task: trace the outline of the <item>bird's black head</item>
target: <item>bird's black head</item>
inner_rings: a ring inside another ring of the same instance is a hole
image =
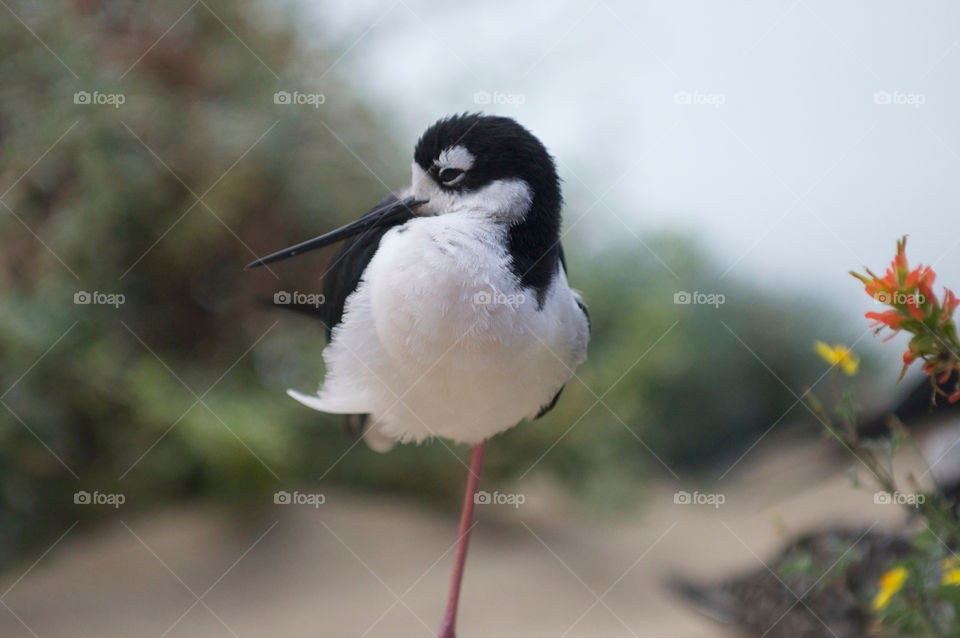
[[[518,277],[526,284],[538,288],[545,286],[555,270],[559,254],[560,211],[562,202],[559,179],[553,159],[540,141],[525,128],[511,118],[476,114],[461,114],[442,119],[428,128],[416,144],[413,167],[413,196],[420,200],[428,200],[424,212],[439,214],[475,211],[503,221],[509,226],[509,248]]]
[[[363,217],[341,228],[267,256],[249,264],[250,268],[278,261],[364,233],[402,223],[419,214],[479,214],[505,229],[505,239],[511,259],[511,268],[521,284],[535,290],[538,301],[542,302],[563,260],[560,244],[560,211],[562,202],[558,177],[553,159],[539,140],[511,118],[463,113],[440,120],[426,130],[417,143],[414,155],[412,188],[407,197],[386,202]]]
[[[559,181],[553,160],[539,139],[511,118],[476,114],[463,114],[449,117],[436,122],[423,133],[415,148],[414,185],[416,195],[422,199],[440,199],[439,206],[431,206],[435,212],[445,212],[440,206],[456,204],[460,194],[474,204],[482,204],[476,200],[485,188],[489,190],[490,205],[495,205],[500,197],[511,195],[519,196],[519,192],[505,193],[502,185],[521,181],[529,190],[530,205],[537,204],[559,215],[561,201]],[[516,215],[522,211],[510,211]]]

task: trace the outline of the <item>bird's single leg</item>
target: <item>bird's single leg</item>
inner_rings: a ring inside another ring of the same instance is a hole
[[[455,565],[451,581],[447,609],[437,638],[455,638],[455,627],[459,596],[469,541],[470,532],[473,525],[473,519],[475,502],[486,442],[486,440],[473,446],[460,523]]]

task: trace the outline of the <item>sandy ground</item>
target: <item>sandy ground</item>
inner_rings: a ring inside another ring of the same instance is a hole
[[[241,521],[210,508],[196,507],[117,517],[91,530],[75,528],[44,556],[31,557],[1,579],[0,636],[112,638],[116,636],[433,637],[444,607],[457,523],[455,515],[397,499],[338,492],[327,492],[323,506],[271,505]],[[643,486],[644,505],[611,521],[597,522],[546,486],[520,485],[527,501],[522,506],[492,505],[480,507],[466,577],[459,626],[459,638],[611,636],[721,638],[733,635],[690,610],[662,589],[663,580],[673,573],[709,580],[737,570],[758,568],[790,534],[837,522],[894,527],[903,517],[896,506],[874,505],[871,493],[853,488],[826,442],[797,442],[773,439],[749,456],[735,474],[712,486],[695,486],[666,481]],[[724,494],[723,506],[673,504],[676,489]]]

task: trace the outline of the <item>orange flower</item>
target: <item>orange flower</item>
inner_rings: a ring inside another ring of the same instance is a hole
[[[936,274],[931,267],[920,265],[910,270],[905,252],[907,237],[903,236],[897,243],[897,253],[882,278],[866,268],[866,276],[855,272],[850,273],[862,282],[866,292],[877,302],[890,308],[881,312],[866,312],[865,317],[874,321],[872,326],[877,334],[886,328],[891,331],[887,341],[903,329],[913,335],[902,357],[904,365],[900,377],[917,358],[922,360],[923,371],[942,385],[947,382],[954,371],[960,371],[960,341],[953,315],[960,302],[952,290],[944,287],[943,304],[939,301],[933,291]],[[960,401],[960,381],[950,395],[937,387],[937,392],[952,402]]]
[[[943,305],[944,313],[941,318],[949,318],[957,307],[960,302],[956,296],[951,290],[944,288],[944,298]]]

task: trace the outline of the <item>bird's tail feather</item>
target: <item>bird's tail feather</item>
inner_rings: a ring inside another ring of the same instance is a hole
[[[322,397],[316,394],[307,394],[291,389],[287,389],[287,395],[304,405],[318,411],[335,414],[355,414],[365,412],[361,409],[356,405],[348,405],[343,402],[339,402],[327,396]]]
[[[359,414],[355,408],[340,408],[317,395],[308,395],[289,388],[286,394],[300,403],[315,410],[322,412],[344,414],[346,419],[347,429],[355,435],[362,435],[365,443],[373,450],[379,452],[389,451],[397,443],[394,438],[384,434],[377,423],[364,414]]]

